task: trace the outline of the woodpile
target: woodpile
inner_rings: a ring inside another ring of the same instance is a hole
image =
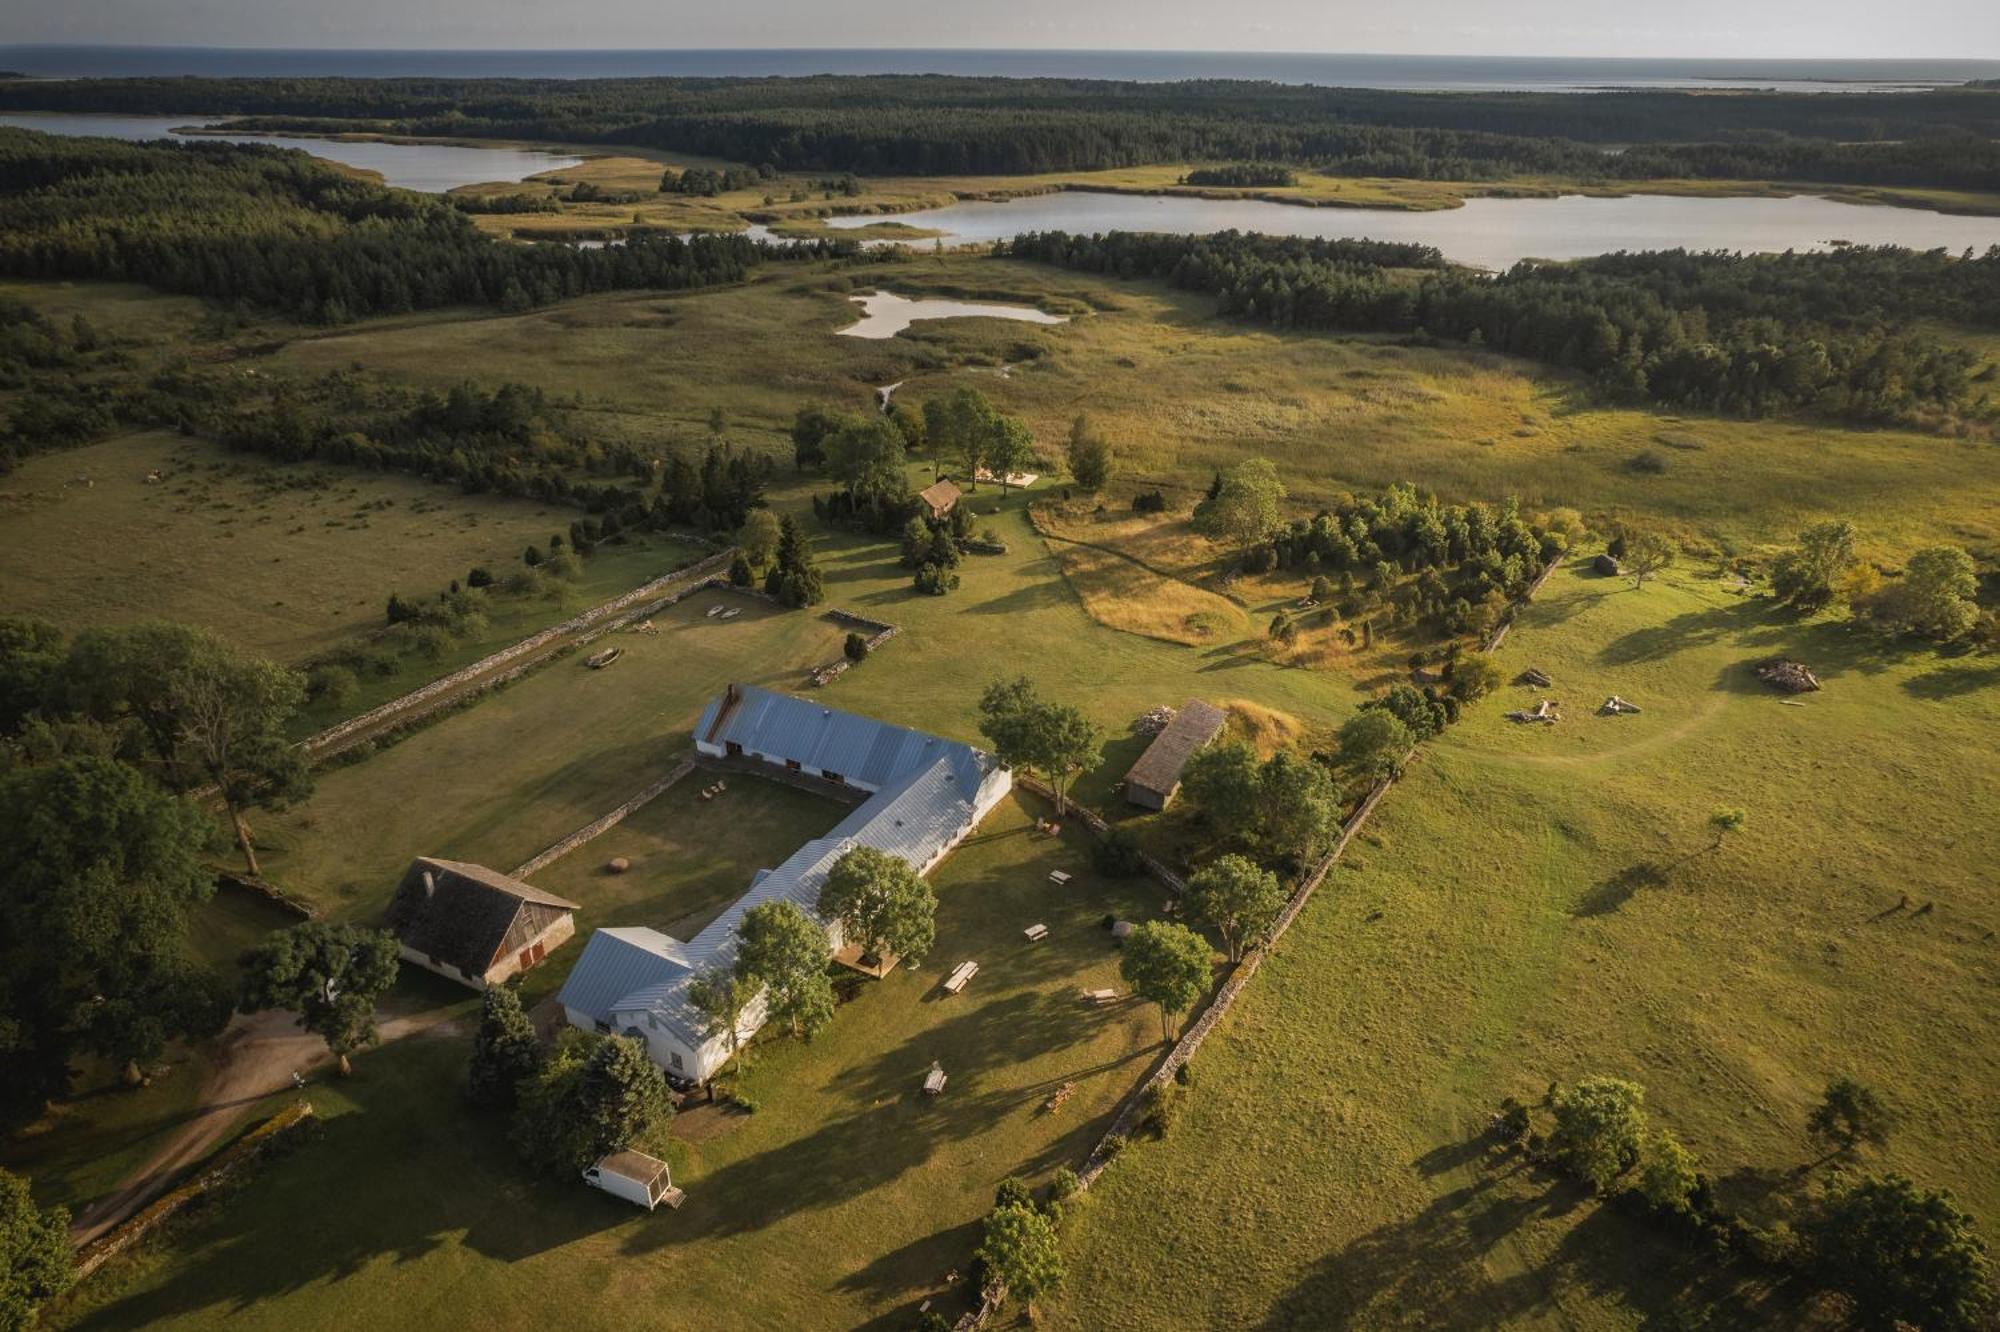
[[[1823,687],[1813,672],[1801,663],[1782,659],[1776,659],[1758,667],[1756,671],[1758,678],[1785,692],[1798,693],[1818,691]]]
[[[1635,714],[1641,711],[1639,707],[1616,695],[1612,695],[1607,698],[1600,709],[1600,715],[1606,715]]]
[[[1157,736],[1171,723],[1177,713],[1173,708],[1161,705],[1153,708],[1138,718],[1133,724],[1134,733],[1143,736]]]
[[[1523,671],[1518,678],[1520,682],[1541,688],[1551,687],[1553,682],[1551,676],[1537,668],[1530,668]]]
[[[1560,715],[1553,700],[1544,697],[1533,710],[1519,710],[1506,714],[1508,719],[1517,722],[1554,724],[1560,720]]]

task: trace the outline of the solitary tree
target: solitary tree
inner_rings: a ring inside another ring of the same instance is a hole
[[[1894,634],[1911,633],[1941,641],[1957,638],[1969,630],[1977,620],[1978,571],[1970,556],[1957,546],[1934,546],[1919,551],[1911,557],[1901,578],[1885,583],[1861,608],[1877,627]]]
[[[489,986],[482,995],[480,1026],[475,1034],[467,1079],[467,1097],[476,1105],[494,1108],[510,1108],[516,1103],[520,1084],[537,1070],[541,1061],[541,1044],[514,988],[506,985]]]
[[[1828,1144],[1834,1153],[1850,1152],[1863,1143],[1878,1147],[1886,1145],[1894,1121],[1887,1107],[1872,1088],[1850,1077],[1842,1076],[1829,1082],[1820,1101],[1809,1113],[1806,1126],[1814,1137]]]
[[[1009,1294],[1022,1300],[1032,1316],[1034,1300],[1058,1287],[1065,1276],[1059,1237],[1050,1218],[1030,1203],[1012,1202],[996,1207],[985,1220],[983,1240],[976,1254],[994,1280],[1004,1284]]]
[[[1718,806],[1711,811],[1708,820],[1708,825],[1712,835],[1710,850],[1718,850],[1729,835],[1742,829],[1747,824],[1747,811],[1740,807],[1724,807]]]
[[[350,925],[311,921],[270,935],[242,955],[243,985],[239,1006],[245,1013],[277,1008],[294,1012],[303,1028],[323,1038],[344,1076],[351,1072],[350,1054],[379,1042],[375,1003],[395,982],[400,964],[396,937],[385,930],[366,930]]]
[[[1490,656],[1483,653],[1471,653],[1459,657],[1452,665],[1449,685],[1450,693],[1463,702],[1470,703],[1486,696],[1499,687],[1502,681],[1502,672]]]
[[[1243,856],[1231,854],[1221,857],[1190,878],[1185,902],[1197,917],[1211,925],[1223,939],[1230,961],[1240,961],[1246,942],[1264,934],[1284,907],[1285,897],[1277,876]]]
[[[1247,547],[1269,538],[1283,524],[1282,505],[1287,493],[1272,463],[1262,458],[1251,458],[1237,464],[1219,477],[1210,497],[1198,504],[1192,517],[1196,530],[1216,541]]]
[[[1773,589],[1780,601],[1800,611],[1810,613],[1829,606],[1855,560],[1856,529],[1847,521],[1828,521],[1811,526],[1800,532],[1797,546],[1779,557],[1772,568]]]
[[[725,1065],[733,1059],[741,1066],[743,1014],[756,995],[758,986],[755,981],[720,967],[711,967],[698,972],[690,982],[687,994],[689,1004],[702,1016],[704,1023],[702,1034],[705,1040],[724,1036],[728,1050]]]
[[[41,1304],[67,1291],[74,1282],[74,1252],[68,1236],[68,1210],[58,1206],[43,1210],[34,1205],[27,1181],[0,1168],[0,1329],[12,1332],[32,1327]]]
[[[841,857],[831,869],[822,888],[818,905],[821,914],[841,921],[846,939],[861,946],[865,954],[879,959],[894,955],[913,965],[925,956],[935,938],[936,895],[906,861],[872,847],[858,846]]]
[[[1110,444],[1092,425],[1086,416],[1080,415],[1073,420],[1068,440],[1066,458],[1068,471],[1077,484],[1087,490],[1099,490],[1108,482],[1113,469],[1114,455]]]
[[[1954,1332],[1986,1327],[1995,1303],[1992,1268],[1972,1217],[1958,1207],[1950,1193],[1921,1189],[1902,1175],[1837,1180],[1805,1230],[1818,1279],[1850,1296],[1859,1307],[1865,1327],[1911,1326],[1930,1332]]]
[[[1010,476],[1024,471],[1033,456],[1033,437],[1027,426],[1016,418],[997,414],[993,420],[986,450],[987,466],[1001,481],[1003,494],[1007,493]]]
[[[1643,1089],[1632,1081],[1594,1075],[1558,1092],[1553,1103],[1555,1126],[1549,1141],[1550,1149],[1572,1174],[1591,1183],[1600,1192],[1608,1192],[1614,1183],[1639,1160],[1646,1127]]]
[[[1632,575],[1635,589],[1642,588],[1646,582],[1671,564],[1674,557],[1673,547],[1663,538],[1653,533],[1641,533],[1628,537],[1623,559],[1626,570]]]
[[[513,1128],[515,1143],[527,1159],[557,1174],[582,1170],[609,1153],[628,1146],[644,1146],[664,1132],[674,1110],[663,1076],[639,1042],[628,1038],[571,1032],[533,1078],[523,1085]]]
[[[1211,949],[1200,935],[1183,925],[1158,920],[1140,924],[1126,937],[1120,963],[1121,976],[1139,998],[1159,1005],[1164,1039],[1172,1039],[1168,1015],[1189,1011],[1199,1000],[1211,977]]]
[[[792,902],[780,900],[761,904],[748,911],[738,929],[741,941],[735,964],[736,975],[765,988],[768,1016],[787,1025],[795,1036],[809,1039],[830,1023],[834,1006],[832,987],[827,974],[828,942],[824,930]]]

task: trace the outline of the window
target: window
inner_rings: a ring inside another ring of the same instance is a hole
[[[676,1052],[670,1054],[671,1066],[676,1070],[682,1070],[684,1067],[682,1056]]]
[[[802,771],[802,764],[797,760],[787,760],[786,765],[787,769],[793,771]]]
[[[829,781],[838,784],[844,784],[844,777],[840,773],[829,770],[822,770],[822,776]]]
[[[744,753],[741,743],[733,742],[726,742],[725,749],[728,756],[740,756]]]
[[[610,1034],[612,1031],[612,1025],[606,1020],[597,1020],[594,1024],[596,1031],[602,1034]]]

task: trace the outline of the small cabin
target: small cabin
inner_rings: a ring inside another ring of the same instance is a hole
[[[950,478],[941,478],[920,492],[918,497],[925,506],[928,515],[932,521],[942,521],[956,508],[962,497],[962,492]]]

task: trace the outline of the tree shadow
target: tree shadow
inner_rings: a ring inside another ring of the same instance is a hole
[[[2000,685],[2000,662],[1982,665],[1960,662],[1937,668],[1904,680],[1901,687],[1913,696],[1931,701],[1947,701]]]
[[[1614,913],[1641,890],[1663,888],[1669,881],[1667,870],[1655,862],[1645,860],[1626,867],[1587,890],[1572,909],[1572,917],[1584,918]]]
[[[1601,663],[1613,666],[1633,665],[1665,659],[1689,648],[1710,646],[1731,635],[1740,635],[1763,619],[1768,612],[1752,602],[1737,602],[1726,606],[1681,613],[1662,623],[1633,630],[1605,644],[1597,654]]]

